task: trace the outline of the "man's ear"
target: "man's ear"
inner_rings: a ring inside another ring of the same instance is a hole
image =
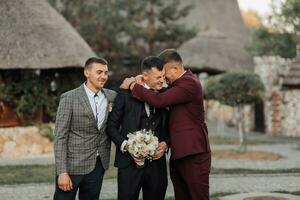
[[[147,81],[149,77],[148,78],[148,73],[144,71],[142,74],[142,77],[144,81]]]
[[[84,71],[84,75],[87,79],[89,77],[89,73],[90,73],[89,69],[85,69]]]
[[[175,64],[174,69],[176,73],[177,75],[180,69],[178,68],[180,68],[177,64],[176,66]]]

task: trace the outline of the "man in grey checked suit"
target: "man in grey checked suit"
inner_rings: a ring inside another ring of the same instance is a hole
[[[102,58],[91,58],[86,61],[84,72],[87,81],[79,87],[75,89],[62,94],[59,105],[56,118],[54,147],[56,174],[56,187],[54,196],[54,200],[74,200],[77,192],[79,189],[79,200],[98,200],[100,193],[105,170],[109,168],[110,150],[111,142],[107,137],[105,132],[106,126],[106,121],[116,94],[114,91],[102,88],[108,79],[108,64],[106,60]]]

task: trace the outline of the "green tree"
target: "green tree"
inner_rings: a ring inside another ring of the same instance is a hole
[[[296,43],[294,37],[294,35],[290,33],[286,33],[272,32],[267,29],[268,28],[262,27],[258,29],[253,31],[252,42],[248,47],[248,49],[252,54],[256,56],[273,55],[278,55],[284,58],[294,58],[296,55]]]
[[[177,48],[185,41],[195,36],[197,30],[187,28],[185,24],[181,23],[180,20],[188,15],[193,5],[182,6],[179,0],[172,0],[168,1],[160,0],[150,0],[146,1],[136,0],[123,0],[122,8],[125,14],[125,21],[126,25],[124,28],[126,33],[129,37],[127,46],[132,57],[143,57],[144,55],[155,54],[166,48]]]
[[[278,55],[285,58],[292,58],[296,56],[296,43],[299,38],[300,30],[300,0],[287,0],[278,2],[274,0],[272,2],[272,13],[269,17],[269,21],[271,28],[262,27],[262,28],[253,31],[253,43],[249,46],[249,50],[255,55]]]
[[[119,60],[123,58],[137,58],[139,60],[146,55],[156,54],[165,48],[177,48],[185,41],[195,36],[196,31],[192,29],[188,29],[184,24],[179,22],[181,18],[185,17],[189,13],[191,6],[182,6],[179,0],[169,0],[171,1],[155,0],[144,1],[138,0],[75,0],[71,1],[67,0],[48,0],[76,29],[93,49],[95,52],[112,60]]]
[[[277,30],[278,30],[282,32],[286,32],[294,34],[299,34],[300,32],[300,1],[298,0],[290,0],[280,1],[279,5],[275,4],[279,1],[273,1],[272,2],[273,11],[271,16],[270,17],[270,21],[274,28],[275,26]]]
[[[244,129],[243,122],[243,109],[244,105],[251,104],[259,101],[263,97],[264,87],[261,81],[259,76],[253,73],[247,73],[237,72],[235,73],[225,73],[215,77],[209,78],[205,86],[205,97],[208,99],[213,99],[219,101],[220,103],[235,107],[237,110],[237,117],[238,127],[240,139],[240,151],[246,151],[247,147],[246,136]]]
[[[80,34],[96,53],[110,60],[116,60],[120,58],[120,53],[124,50],[124,46],[119,39],[122,35],[124,27],[124,19],[120,15],[120,4],[118,0],[53,0],[49,0],[52,6],[58,10],[66,19]]]

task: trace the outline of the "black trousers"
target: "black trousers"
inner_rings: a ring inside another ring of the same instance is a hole
[[[104,173],[105,171],[102,165],[101,161],[99,157],[97,157],[97,160],[96,165],[94,170],[88,174],[84,175],[70,175],[73,185],[73,189],[70,191],[66,192],[60,189],[59,188],[57,183],[58,177],[56,177],[56,186],[54,196],[54,200],[75,200],[76,194],[79,189],[79,200],[99,200],[99,197],[102,185]]]
[[[138,200],[139,195],[141,188],[143,192],[143,200],[164,200],[168,182],[167,178],[167,174],[166,163],[165,158],[162,158],[163,160],[154,161],[148,164],[143,168],[137,168],[135,164],[131,164],[127,167],[118,169],[118,200]]]

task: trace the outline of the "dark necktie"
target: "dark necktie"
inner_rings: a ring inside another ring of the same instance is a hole
[[[149,112],[150,116],[153,116],[154,114],[154,106],[149,105]]]
[[[96,118],[96,123],[98,126],[98,107],[99,99],[97,94],[94,95],[95,106],[96,110],[95,108],[96,115],[95,120]]]
[[[154,106],[150,105],[149,106],[149,117],[154,115],[155,111],[155,110]],[[156,92],[154,89],[150,88],[150,90]]]

